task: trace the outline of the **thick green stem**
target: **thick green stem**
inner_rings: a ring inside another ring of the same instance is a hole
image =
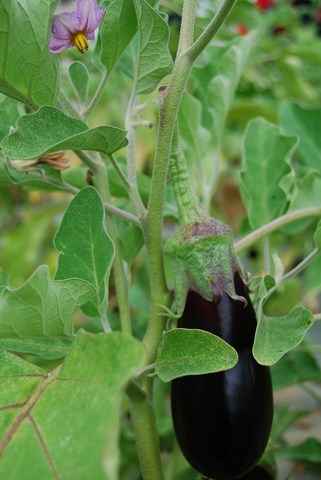
[[[223,0],[222,4],[213,19],[208,26],[200,36],[194,43],[188,52],[190,59],[193,63],[196,59],[202,52],[211,41],[222,25],[230,13],[237,1],[238,0]]]
[[[80,117],[79,113],[77,111],[72,105],[62,91],[60,91],[59,98],[60,101],[64,111],[71,116],[79,119]]]
[[[193,193],[190,181],[187,164],[186,160],[179,146],[179,140],[178,129],[176,125],[174,133],[169,165],[171,182],[173,186],[174,192],[179,214],[179,221],[182,225],[194,222],[205,216],[194,193]]]
[[[194,35],[195,16],[196,10],[196,0],[184,0],[183,7],[182,16],[181,31],[179,41],[178,51],[177,56],[178,58],[183,54],[190,48],[193,43]]]
[[[160,110],[157,141],[148,210],[143,222],[144,235],[148,254],[151,284],[151,314],[143,341],[146,353],[146,364],[154,363],[158,347],[165,325],[165,319],[160,316],[161,309],[159,305],[169,306],[171,298],[167,290],[163,265],[162,233],[163,219],[164,193],[167,181],[168,167],[173,135],[180,103],[193,63],[212,39],[234,6],[236,0],[225,0],[214,18],[198,40],[186,51],[177,58],[169,84],[164,95]],[[181,46],[190,41],[192,34],[187,32],[187,28],[193,28],[195,15],[195,9],[189,8],[185,1],[185,19],[181,29],[180,38],[184,37],[186,41],[181,40]]]
[[[131,416],[136,442],[137,451],[141,469],[142,476],[144,480],[163,480],[162,465],[161,466],[159,439],[157,433],[156,422],[152,405],[150,400],[146,394],[133,380],[128,386],[126,392],[129,398],[129,404]]]
[[[128,297],[128,284],[123,261],[121,256],[120,247],[118,239],[118,233],[114,218],[107,213],[106,218],[107,229],[111,239],[113,241],[115,248],[115,256],[113,266],[114,277],[120,318],[121,328],[122,332],[129,334],[131,334],[131,324],[130,311]],[[100,193],[104,201],[110,202],[110,195],[107,171],[105,164],[101,163],[95,166],[94,177],[94,183],[97,189]]]
[[[171,149],[172,140],[178,109],[190,70],[192,66],[186,55],[183,55],[175,66],[171,80],[164,96],[160,111],[157,142],[150,197],[147,214],[143,220],[143,226],[148,254],[151,284],[151,314],[143,342],[146,350],[146,365],[154,362],[157,350],[165,325],[166,319],[159,314],[162,313],[160,305],[169,306],[171,298],[167,289],[163,265],[163,254],[162,237],[163,217],[164,195],[167,179],[169,158]]]

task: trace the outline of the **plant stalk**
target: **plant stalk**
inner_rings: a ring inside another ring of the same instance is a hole
[[[156,427],[156,422],[152,405],[150,400],[145,392],[141,389],[137,383],[131,381],[128,386],[126,392],[129,399],[129,405],[136,442],[137,449],[141,470],[142,476],[144,480],[163,480],[162,466],[161,464],[159,440]]]

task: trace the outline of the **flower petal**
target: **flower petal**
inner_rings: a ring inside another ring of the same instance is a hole
[[[49,47],[51,52],[57,53],[61,52],[72,46],[73,46],[73,42],[71,38],[71,37],[66,39],[64,38],[57,37],[56,35],[52,34],[50,39],[50,43]]]
[[[99,25],[105,12],[105,8],[100,8],[96,0],[77,0],[76,13],[79,19],[80,25],[80,31],[84,33],[88,39],[93,39],[95,36],[88,36],[93,33]]]
[[[74,12],[70,13],[65,11],[64,13],[58,14],[53,16],[52,33],[61,38],[66,38],[72,36],[70,35],[80,31],[80,20],[78,15]]]

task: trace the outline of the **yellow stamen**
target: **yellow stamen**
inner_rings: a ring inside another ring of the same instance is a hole
[[[88,43],[86,37],[83,33],[79,32],[80,33],[75,34],[73,38],[73,42],[77,49],[82,53],[84,53],[85,50],[88,50]]]

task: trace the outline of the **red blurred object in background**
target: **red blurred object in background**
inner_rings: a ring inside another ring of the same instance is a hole
[[[240,25],[237,25],[237,33],[242,36],[244,36],[248,34],[249,30],[247,26],[242,24],[238,24]]]
[[[255,0],[255,3],[258,9],[263,11],[267,10],[275,5],[275,1],[273,0]]]

